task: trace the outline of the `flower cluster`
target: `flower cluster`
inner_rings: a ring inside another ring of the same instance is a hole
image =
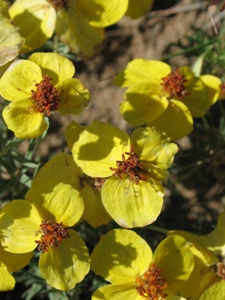
[[[224,236],[225,212],[220,214],[216,228],[208,235],[198,235],[182,230],[161,230],[167,235],[165,239],[152,243],[150,234],[147,238],[142,230],[156,221],[163,209],[166,180],[179,148],[176,140],[186,136],[194,130],[194,118],[202,118],[218,100],[225,99],[225,87],[220,78],[210,74],[199,74],[185,65],[174,70],[165,62],[138,58],[131,61],[114,79],[115,84],[126,89],[119,111],[130,126],[126,132],[108,123],[96,120],[89,125],[82,126],[73,121],[65,128],[66,150],[49,157],[42,166],[38,165],[32,175],[27,155],[26,170],[30,177],[28,183],[21,179],[25,172],[17,170],[14,175],[26,188],[16,197],[8,192],[9,199],[0,209],[0,292],[14,289],[16,281],[12,273],[27,267],[32,259],[38,258],[39,273],[49,286],[57,290],[66,291],[72,290],[89,276],[100,275],[108,283],[92,285],[92,300],[118,300],[122,299],[143,300],[225,300],[225,240]],[[91,93],[75,76],[74,62],[55,51],[49,52],[35,51],[56,33],[58,40],[83,59],[96,55],[105,38],[105,28],[117,22],[124,16],[138,18],[148,12],[153,4],[153,0],[31,0],[14,0],[11,6],[4,0],[0,0],[0,26],[4,29],[0,36],[0,95],[3,100],[2,117],[9,131],[7,137],[14,134],[16,143],[22,139],[30,139],[30,143],[36,139],[40,142],[48,132],[49,120],[53,114],[79,115],[89,103]],[[12,162],[16,167],[24,162],[20,157],[15,161],[16,154],[12,151],[13,145],[0,150],[0,170],[7,169],[7,162]],[[95,239],[94,244],[89,243],[88,230]]]
[[[147,13],[152,5],[153,0],[146,0],[139,3],[134,3],[137,1],[127,0],[113,0],[90,0],[86,1],[80,0],[31,0],[16,0],[9,10],[10,17],[14,20],[15,24],[20,28],[21,35],[25,38],[26,41],[22,49],[25,53],[38,48],[45,43],[47,39],[51,37],[55,31],[60,40],[69,46],[72,51],[78,54],[82,57],[91,57],[96,54],[97,50],[104,41],[104,28],[115,23],[126,14],[132,18],[137,18]]]

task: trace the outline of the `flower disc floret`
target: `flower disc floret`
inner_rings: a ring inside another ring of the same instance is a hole
[[[161,300],[165,299],[167,295],[162,291],[167,288],[167,284],[165,279],[160,276],[160,274],[161,270],[157,268],[155,264],[153,262],[145,273],[137,277],[135,282],[137,286],[136,289],[139,294],[144,298],[148,300]]]
[[[41,113],[46,113],[48,117],[49,116],[50,116],[52,111],[56,111],[58,109],[59,103],[59,96],[61,95],[62,91],[60,92],[53,86],[51,82],[53,80],[47,75],[42,75],[42,78],[41,82],[36,84],[35,86],[37,87],[36,91],[32,90],[31,99],[33,99],[36,106],[36,110]]]
[[[137,154],[134,151],[132,145],[131,148],[130,152],[126,152],[122,154],[122,161],[116,161],[116,164],[117,168],[110,167],[110,171],[111,170],[115,172],[111,175],[114,176],[116,176],[122,179],[122,174],[126,174],[129,176],[130,180],[136,183],[137,185],[139,182],[139,180],[148,180],[139,172],[144,170],[139,159]],[[128,158],[125,157],[128,156]]]
[[[165,77],[162,78],[162,87],[168,98],[172,98],[173,99],[174,97],[180,99],[178,100],[182,100],[185,96],[189,95],[189,91],[187,91],[184,85],[184,82],[188,81],[187,80],[184,75],[181,74],[178,69],[176,71],[172,72]]]
[[[68,231],[69,226],[65,226],[61,223],[63,222],[58,223],[52,220],[48,221],[44,220],[42,220],[41,226],[40,224],[41,229],[36,232],[36,235],[41,234],[40,240],[35,241],[38,245],[38,250],[42,251],[42,253],[47,252],[49,248],[56,246],[58,247],[66,237],[70,237]]]

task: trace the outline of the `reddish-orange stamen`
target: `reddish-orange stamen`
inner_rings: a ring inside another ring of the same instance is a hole
[[[162,85],[164,92],[166,92],[166,96],[171,98],[173,97],[177,98],[181,100],[182,99],[186,96],[190,94],[189,93],[185,88],[184,83],[185,82],[187,81],[183,75],[178,71],[180,70],[175,70],[177,71],[172,72],[165,77],[161,78],[162,82],[163,81],[161,85]]]
[[[54,247],[55,246],[59,246],[62,242],[62,240],[69,236],[68,231],[68,227],[64,226],[62,223],[58,223],[52,220],[49,221],[43,220],[40,226],[42,228],[36,232],[36,236],[37,235],[41,232],[41,236],[39,241],[35,241],[38,245],[38,250],[42,250],[42,253],[47,252],[48,252],[48,248]]]
[[[146,179],[140,172],[140,171],[144,172],[143,168],[141,164],[137,154],[134,151],[133,147],[131,147],[131,151],[129,152],[125,152],[125,154],[122,154],[122,161],[116,161],[116,164],[117,168],[110,167],[110,171],[111,170],[115,172],[111,175],[114,176],[116,176],[122,178],[122,174],[126,174],[131,178],[129,179],[137,184],[139,183],[139,180],[146,180]],[[127,159],[125,155],[129,155]]]
[[[38,112],[45,113],[49,116],[50,116],[52,111],[56,111],[58,109],[59,101],[59,97],[61,94],[51,83],[52,79],[47,75],[42,75],[43,80],[42,78],[41,82],[36,84],[36,88],[37,87],[36,91],[32,90],[31,99],[35,102],[36,108]]]
[[[161,277],[160,274],[161,270],[157,269],[155,263],[151,264],[147,271],[143,274],[141,276],[137,277],[135,282],[137,286],[136,289],[139,294],[143,297],[149,300],[162,300],[166,298],[168,296],[163,291],[167,286],[166,280]]]

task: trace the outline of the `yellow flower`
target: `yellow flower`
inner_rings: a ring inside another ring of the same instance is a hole
[[[111,284],[102,287],[95,291],[91,300],[103,300],[130,299],[134,300],[153,299],[174,299],[172,297],[183,283],[187,280],[194,266],[193,257],[188,245],[184,239],[176,235],[168,237],[159,244],[153,256],[150,246],[143,239],[134,232],[130,230],[120,229],[114,229],[101,238],[100,242],[95,248],[91,256],[91,267],[96,274],[101,276]],[[179,296],[177,299],[181,299]]]
[[[127,133],[119,130],[108,123],[104,123],[96,121],[80,133],[78,141],[74,145],[72,151],[73,156],[76,163],[82,170],[87,175],[94,178],[101,189],[102,202],[106,210],[109,214],[120,226],[129,228],[134,227],[142,227],[155,221],[161,211],[163,200],[164,191],[160,182],[166,178],[167,174],[167,170],[173,161],[174,154],[177,152],[177,146],[169,141],[162,133],[153,128],[139,128],[135,130],[129,138]]]
[[[11,64],[0,80],[0,95],[7,100],[11,101],[11,104],[6,107],[3,111],[3,117],[9,129],[13,131],[18,138],[33,138],[41,135],[46,130],[48,125],[44,118],[45,115],[49,116],[56,111],[58,111],[63,114],[79,114],[89,102],[89,91],[83,87],[82,83],[78,79],[72,78],[75,72],[75,69],[71,61],[55,53],[35,53],[30,56],[28,60],[19,60]]]
[[[3,207],[0,219],[0,224],[2,240],[2,244],[6,251],[20,254],[33,251],[37,246],[41,253],[39,261],[39,266],[41,274],[46,280],[49,285],[60,290],[68,290],[73,289],[78,282],[82,281],[84,277],[89,271],[89,258],[88,251],[83,241],[75,231],[68,228],[76,224],[82,215],[84,208],[84,204],[77,191],[77,194],[68,185],[60,188],[52,195],[44,198],[40,197],[39,201],[14,200]]]
[[[209,108],[211,104],[209,91],[201,79],[194,76],[188,67],[182,67],[171,73],[171,67],[165,63],[158,61],[150,61],[142,59],[136,59],[128,64],[127,68],[117,75],[114,82],[121,87],[128,87],[124,96],[124,100],[120,106],[120,110],[125,120],[133,126],[139,126],[145,124],[149,126],[155,126],[168,135],[173,140],[180,138],[190,133],[193,128],[193,117],[202,117]]]
[[[192,244],[191,251],[193,252],[195,260],[195,266],[193,271],[187,282],[183,285],[181,290],[185,297],[189,299],[199,299],[200,295],[209,287],[216,282],[223,281],[224,285],[225,273],[225,239],[224,235],[225,219],[225,214],[224,212],[220,214],[216,228],[209,234],[205,235],[199,235],[188,233],[190,232],[176,230],[170,231],[169,234],[174,234],[182,236],[188,243]],[[202,295],[201,300],[205,299]]]
[[[52,36],[54,31],[55,30],[60,39],[63,43],[68,44],[72,51],[84,57],[90,57],[95,55],[96,51],[102,43],[104,39],[104,27],[108,26],[117,22],[126,12],[128,5],[128,0],[113,0],[90,0],[86,1],[80,0],[31,0],[16,0],[10,9],[10,15],[20,29],[22,35],[26,40],[23,50],[26,52],[37,48],[44,44],[46,40]]]

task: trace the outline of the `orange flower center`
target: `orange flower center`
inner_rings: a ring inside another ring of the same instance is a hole
[[[117,168],[110,167],[110,171],[111,170],[115,172],[111,175],[114,176],[116,176],[122,178],[121,176],[123,173],[128,175],[129,176],[131,181],[135,182],[137,185],[139,182],[139,180],[146,180],[146,178],[139,172],[141,171],[143,172],[144,170],[141,164],[137,154],[134,151],[132,146],[130,152],[125,152],[125,154],[122,154],[122,161],[116,161],[116,164]],[[128,156],[126,159],[126,155]]]
[[[36,91],[32,90],[31,98],[34,102],[36,106],[37,111],[42,113],[46,113],[49,117],[50,116],[52,111],[56,111],[58,109],[59,101],[59,97],[61,94],[61,92],[57,91],[57,89],[53,86],[51,82],[53,80],[47,75],[42,75],[43,80],[42,78],[41,82],[36,84],[37,89],[36,90]]]
[[[65,6],[67,4],[68,0],[46,0],[57,10],[58,10]]]
[[[185,88],[184,83],[185,82],[187,81],[183,75],[181,74],[180,74],[179,70],[175,70],[177,71],[172,72],[165,77],[161,78],[162,82],[163,81],[161,85],[167,97],[173,98],[174,97],[181,100],[186,96],[190,94],[189,93]]]
[[[49,248],[51,248],[55,246],[59,246],[62,242],[62,240],[69,236],[68,231],[68,227],[64,226],[62,223],[58,223],[52,220],[49,221],[43,220],[40,226],[41,229],[36,232],[36,237],[38,234],[42,234],[39,241],[35,241],[38,245],[38,250],[42,251],[42,253],[47,252]]]
[[[160,274],[161,270],[157,269],[155,263],[151,264],[147,271],[143,274],[141,276],[137,277],[135,282],[137,286],[136,289],[139,294],[143,297],[149,300],[162,300],[166,298],[168,294],[164,294],[163,290],[167,287],[166,280],[161,277]]]

